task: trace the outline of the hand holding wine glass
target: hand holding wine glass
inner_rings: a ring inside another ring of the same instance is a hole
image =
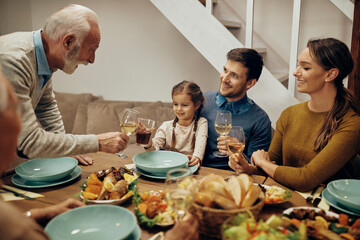
[[[181,221],[189,207],[193,204],[195,194],[197,190],[197,181],[193,177],[190,169],[186,168],[180,168],[176,169],[169,170],[167,174],[165,184],[166,182],[165,197],[168,205],[177,213],[177,217],[178,221]]]
[[[140,112],[136,110],[126,108],[123,112],[122,116],[120,120],[120,128],[122,132],[129,136],[135,131],[138,126],[138,119],[137,119]],[[127,158],[127,157],[121,150],[120,152],[116,154],[118,156],[122,158]]]
[[[216,115],[215,124],[215,130],[222,136],[226,136],[226,134],[228,134],[232,127],[232,116],[230,111],[220,110],[218,110]],[[220,152],[221,151],[216,151],[212,154],[215,155],[217,157],[227,157],[227,155]]]
[[[232,128],[229,132],[228,135],[225,140],[227,149],[231,154],[241,154],[243,151],[245,147],[245,136],[243,128],[239,126],[232,126]]]

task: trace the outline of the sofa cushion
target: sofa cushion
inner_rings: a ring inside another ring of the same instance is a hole
[[[72,131],[73,134],[87,134],[87,112],[88,104],[80,103],[78,106],[76,114]]]
[[[99,98],[89,93],[77,94],[58,92],[54,92],[55,94],[55,98],[57,101],[58,107],[64,123],[65,130],[67,133],[71,133],[73,128],[76,112],[77,114],[77,109],[79,104],[82,103],[86,103],[94,101],[98,99],[100,99]]]
[[[133,105],[131,102],[115,102],[99,101],[95,101],[97,102],[92,102],[88,104],[87,111],[87,134],[98,134],[107,132],[120,131],[120,124],[118,115],[126,108],[130,108],[128,107]]]
[[[155,102],[153,103],[145,104],[141,106],[134,107],[133,109],[138,110],[140,113],[140,117],[147,118],[149,118],[155,120],[155,127],[158,128],[164,121],[168,121],[169,120],[174,119],[175,116],[173,112],[172,108],[168,107],[169,106],[164,106],[165,104],[161,102]]]

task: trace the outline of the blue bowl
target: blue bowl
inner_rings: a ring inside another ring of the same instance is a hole
[[[158,175],[162,174],[166,174],[170,169],[185,167],[188,163],[188,157],[185,155],[177,152],[167,151],[151,151],[138,154],[133,157],[133,161],[138,169],[145,171],[149,173]]]
[[[74,171],[78,163],[76,159],[68,157],[63,157],[59,158],[49,158],[35,159],[27,161],[21,164],[15,168],[15,172],[21,177],[29,181],[43,181],[47,182],[50,181],[54,181],[65,177]]]
[[[55,217],[46,225],[45,230],[52,240],[76,240],[103,239],[123,239],[130,235],[135,230],[136,222],[135,215],[127,209],[119,206],[111,205],[89,205],[91,206],[80,207],[63,213]]]
[[[328,192],[335,198],[337,202],[349,209],[352,210],[360,211],[360,193],[359,188],[360,184],[360,180],[350,179],[341,179],[339,180],[335,180],[330,182],[327,186]]]

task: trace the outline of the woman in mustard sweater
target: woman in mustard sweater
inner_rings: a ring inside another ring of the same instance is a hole
[[[353,160],[360,151],[360,109],[354,98],[343,85],[342,80],[353,70],[353,61],[349,50],[345,44],[338,40],[332,38],[309,40],[307,46],[298,57],[298,66],[293,74],[297,79],[297,90],[302,93],[310,94],[310,100],[290,107],[284,110],[276,124],[276,130],[268,152],[261,150],[254,152],[251,158],[252,164],[248,164],[240,155],[230,157],[229,166],[237,172],[255,173],[259,167],[276,181],[288,187],[301,191],[308,191],[322,183],[341,178],[353,178],[354,174]]]

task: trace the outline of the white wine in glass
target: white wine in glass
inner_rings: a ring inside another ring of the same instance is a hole
[[[218,110],[216,115],[215,124],[215,129],[221,136],[225,136],[228,134],[232,127],[232,116],[230,111],[220,110]],[[219,157],[227,157],[227,155],[222,153],[219,151],[215,151],[213,154],[214,156]]]
[[[226,139],[226,146],[228,151],[233,154],[240,153],[238,154],[242,153],[245,148],[245,136],[243,128],[239,126],[233,126],[231,130],[229,132]]]
[[[127,135],[128,136],[129,136],[135,131],[138,126],[139,125],[135,122],[121,122],[120,125],[121,131]]]
[[[129,136],[137,129],[138,125],[138,116],[140,113],[139,111],[131,109],[126,108],[123,112],[122,116],[120,120],[120,128],[122,132],[128,136]],[[127,158],[127,154],[126,156],[121,150],[120,152],[116,153],[116,155],[122,158]]]

